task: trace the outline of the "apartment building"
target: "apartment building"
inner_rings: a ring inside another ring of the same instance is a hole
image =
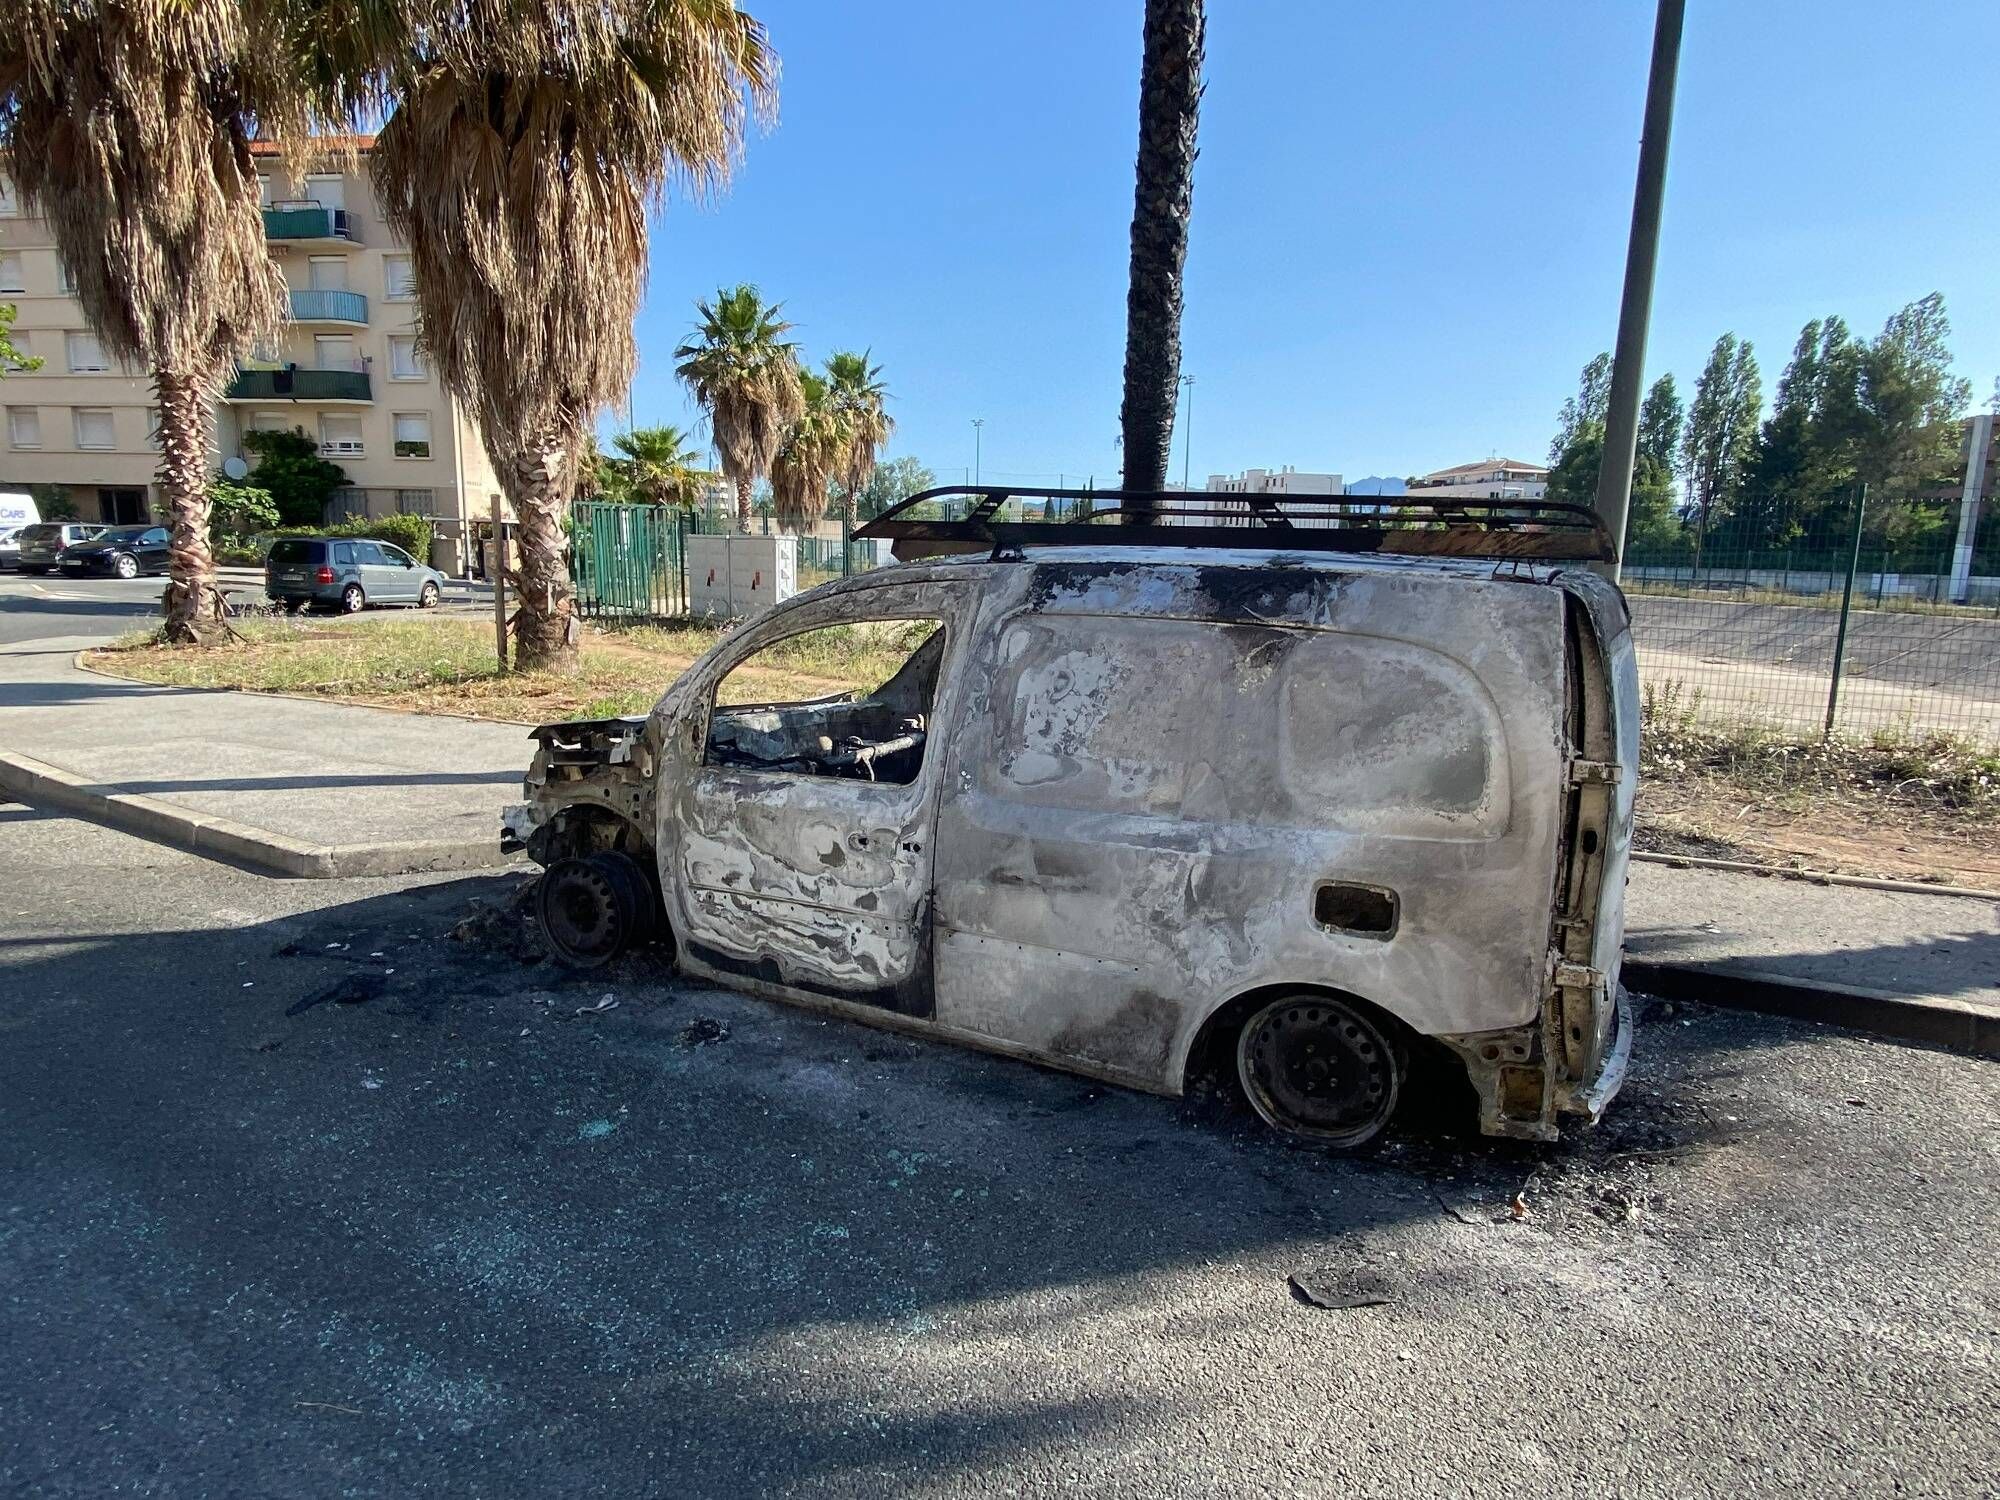
[[[1490,458],[1432,472],[1409,481],[1407,489],[1411,496],[1427,499],[1466,498],[1495,500],[1544,498],[1549,470],[1544,466],[1513,460]]]
[[[440,565],[460,572],[469,555],[467,540],[500,492],[475,426],[429,368],[417,341],[417,313],[409,257],[389,234],[377,208],[365,170],[289,177],[275,147],[256,142],[266,236],[288,288],[290,320],[276,345],[246,359],[217,404],[211,438],[215,463],[240,455],[254,465],[242,435],[267,428],[303,430],[348,477],[326,519],[418,512],[438,521]],[[90,335],[46,223],[26,215],[10,187],[0,183],[0,299],[17,305],[16,343],[45,362],[39,371],[10,375],[0,387],[5,423],[0,445],[0,488],[64,485],[81,517],[111,521],[138,520],[156,500],[156,420],[144,372],[120,368]]]

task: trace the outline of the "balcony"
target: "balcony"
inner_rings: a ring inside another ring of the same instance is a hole
[[[368,321],[367,297],[363,294],[345,290],[293,290],[289,295],[291,318],[295,323],[329,323],[362,326]]]
[[[345,209],[331,208],[307,199],[274,204],[263,208],[262,213],[267,240],[312,246],[349,247],[360,243],[357,218]]]
[[[370,374],[364,370],[324,370],[290,366],[276,369],[242,369],[227,388],[223,398],[231,403],[308,402],[327,404],[367,404],[372,402]]]

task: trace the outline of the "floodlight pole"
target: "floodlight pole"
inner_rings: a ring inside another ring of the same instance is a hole
[[[1686,0],[1659,0],[1607,417],[1595,507],[1613,541],[1614,559],[1606,569],[1616,580],[1623,555],[1634,472],[1643,371],[1661,220],[1661,209]]]

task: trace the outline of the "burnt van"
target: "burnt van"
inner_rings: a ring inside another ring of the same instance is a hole
[[[675,682],[649,716],[542,726],[522,803],[504,815],[504,841],[545,865],[537,903],[549,945],[568,962],[589,966],[649,936],[690,976],[1171,1096],[1218,1066],[1276,1129],[1338,1148],[1367,1142],[1394,1114],[1419,1049],[1463,1065],[1487,1133],[1550,1140],[1565,1117],[1594,1119],[1623,1081],[1632,1030],[1619,972],[1638,742],[1636,667],[1623,596],[1591,566],[1610,546],[1589,512],[1538,502],[1465,502],[1348,513],[1338,503],[1036,492],[1042,518],[1017,521],[1018,491],[928,491],[861,531],[893,541],[899,562],[798,596],[731,632]]]

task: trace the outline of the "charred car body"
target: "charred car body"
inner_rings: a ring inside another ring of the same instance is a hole
[[[656,931],[689,974],[1171,1095],[1201,1067],[1232,1064],[1253,1107],[1276,1127],[1340,1147],[1366,1141],[1392,1113],[1420,1037],[1463,1062],[1487,1133],[1551,1139],[1564,1113],[1593,1119],[1622,1081],[1631,1030],[1618,978],[1638,736],[1636,670],[1622,596],[1578,561],[1609,552],[1595,521],[1562,507],[1512,502],[1392,519],[1253,503],[1247,526],[1174,495],[1172,523],[1119,527],[1116,509],[1079,523],[1008,525],[995,518],[1009,491],[922,495],[964,512],[949,522],[905,520],[908,507],[871,524],[905,562],[801,595],[731,634],[686,672],[648,717],[547,725],[505,838],[548,867],[539,897],[545,930],[561,955],[588,964]],[[812,632],[858,637],[886,666],[875,689],[815,698],[784,693],[787,653]]]

